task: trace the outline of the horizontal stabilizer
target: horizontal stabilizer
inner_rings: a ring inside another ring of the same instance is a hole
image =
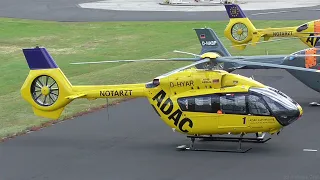
[[[85,96],[87,94],[76,94],[68,96],[65,98],[72,100]]]

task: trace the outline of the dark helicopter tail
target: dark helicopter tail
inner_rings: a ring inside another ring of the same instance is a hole
[[[202,47],[200,54],[203,54],[207,52],[213,52],[217,53],[221,56],[231,56],[231,55],[222,43],[215,32],[210,28],[201,28],[197,29],[193,29],[197,32],[196,33]]]

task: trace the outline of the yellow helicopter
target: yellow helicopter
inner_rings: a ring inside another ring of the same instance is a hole
[[[244,50],[248,44],[256,45],[259,41],[262,36],[264,41],[268,41],[272,37],[279,37],[283,38],[287,37],[296,38],[301,40],[305,44],[310,47],[315,47],[320,46],[320,19],[318,20],[311,21],[301,25],[292,27],[273,28],[257,29],[250,20],[245,14],[239,6],[240,5],[229,3],[224,4],[224,5],[230,19],[228,24],[224,31],[224,35],[230,40],[235,48],[239,50]]]
[[[44,47],[22,49],[30,70],[28,75],[24,83],[21,88],[21,95],[32,107],[35,115],[52,119],[58,119],[66,106],[72,101],[79,98],[93,99],[100,98],[123,98],[146,97],[156,112],[165,123],[175,131],[185,134],[191,139],[191,146],[184,145],[176,147],[180,150],[194,150],[228,152],[246,152],[252,148],[244,149],[240,145],[245,139],[243,135],[253,133],[268,133],[272,134],[279,133],[281,129],[289,125],[302,116],[303,111],[300,105],[282,92],[271,87],[265,85],[250,78],[220,70],[206,69],[197,69],[192,67],[198,64],[211,62],[217,60],[224,62],[229,60],[219,60],[220,56],[216,53],[209,52],[202,55],[198,61],[194,62],[194,58],[173,58],[165,60],[180,61],[192,61],[193,63],[187,66],[176,69],[168,73],[161,75],[146,83],[134,84],[102,85],[72,85],[64,74]],[[225,150],[203,149],[195,148],[194,143],[195,139],[213,139],[212,135],[222,135],[226,134],[241,135],[235,140],[239,141],[239,148],[234,150]],[[111,62],[121,62],[125,61],[132,62],[141,60],[120,60]],[[279,68],[290,68],[289,66],[279,65]],[[294,70],[302,70],[305,68],[297,69]],[[261,142],[260,138],[255,139]]]

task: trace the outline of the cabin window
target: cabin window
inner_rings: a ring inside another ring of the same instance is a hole
[[[182,111],[199,112],[216,113],[219,109],[220,111],[220,96],[216,95],[200,95],[202,96],[197,96],[181,98],[178,99],[178,103]]]
[[[201,96],[195,97],[195,110],[193,111],[198,112],[212,112],[211,105],[211,96],[207,95],[209,96]]]
[[[265,104],[262,98],[259,97],[254,95],[249,95],[248,98],[248,105],[249,113],[253,115],[270,115],[270,113],[266,106],[265,105]]]
[[[216,113],[220,110],[225,114],[248,114],[247,110],[246,99],[247,94],[226,94],[220,95],[216,94],[213,94],[209,95],[205,95],[189,97],[180,98],[178,99],[178,103],[182,111],[197,112]]]
[[[225,114],[247,114],[246,107],[246,96],[243,94],[228,94],[220,96],[220,103],[221,111]]]
[[[221,111],[220,104],[220,96],[218,95],[211,95],[212,110],[213,113],[217,113],[220,109]]]

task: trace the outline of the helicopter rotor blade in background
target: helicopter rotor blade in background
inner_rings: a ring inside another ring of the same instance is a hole
[[[295,54],[283,55],[279,54],[281,55],[262,55],[246,56],[233,56],[228,58],[237,59],[242,59],[251,58],[249,59],[256,58],[262,58],[260,57],[267,58],[277,58],[294,57],[316,57],[320,56],[320,54]],[[183,52],[183,54],[187,54],[196,55],[192,53],[187,52]],[[198,57],[203,59],[205,57],[200,57],[203,55],[197,55],[198,56]],[[182,51],[176,51],[175,49],[175,51],[180,53]]]
[[[255,58],[261,58],[261,56],[265,57],[266,58],[277,58],[294,57],[316,57],[320,56],[320,54],[291,54],[287,55],[262,55],[246,56],[232,56],[233,59],[241,59],[252,58],[250,59]],[[185,54],[188,54],[196,56],[200,58],[204,58],[200,56],[202,55],[199,55],[187,52],[180,51],[174,50],[174,52]],[[200,60],[199,58],[198,60]]]
[[[302,37],[282,37],[284,38],[280,38],[272,40],[265,41],[261,41],[254,43],[250,42],[250,43],[241,44],[237,45],[233,45],[230,47],[234,47],[246,45],[259,44],[264,43],[268,43],[281,41],[295,39],[299,39]],[[303,36],[306,37],[317,37],[315,38],[319,37],[320,39],[320,36]],[[305,33],[308,34],[310,33]]]
[[[292,55],[288,55],[288,57],[319,57],[320,55],[320,54],[304,54],[306,55],[302,54],[290,54]]]
[[[110,63],[127,62],[133,62],[150,61],[188,61],[186,62],[191,61],[193,62],[201,59],[197,58],[170,58],[168,59],[148,59],[132,60],[117,60],[103,61],[87,62],[81,62],[69,63],[74,65],[91,64],[95,64]]]
[[[226,62],[239,64],[246,65],[250,65],[261,66],[277,68],[283,69],[296,70],[302,71],[315,72],[320,72],[320,70],[304,68],[300,67],[292,66],[283,65],[268,63],[253,62],[249,61],[241,60],[232,60],[227,57],[220,57],[215,60],[218,62]]]

